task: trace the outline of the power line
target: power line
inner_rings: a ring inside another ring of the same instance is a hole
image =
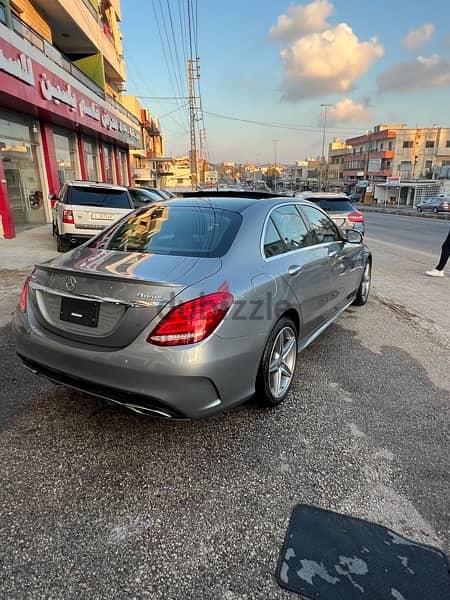
[[[297,126],[270,122],[266,122],[247,119],[205,111],[204,112],[208,115],[214,117],[261,126],[295,131],[312,132],[322,131],[322,127],[304,126]],[[359,132],[362,130],[357,128],[351,129],[328,128],[328,131],[341,132]]]

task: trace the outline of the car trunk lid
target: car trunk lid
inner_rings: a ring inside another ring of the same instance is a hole
[[[199,258],[123,252],[82,247],[69,254],[36,268],[30,283],[30,298],[34,312],[41,325],[56,334],[78,342],[111,348],[126,347],[155,318],[157,314],[185,288],[198,282],[219,270],[221,266],[221,260],[217,258]]]

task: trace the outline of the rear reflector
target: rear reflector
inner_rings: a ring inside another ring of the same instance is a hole
[[[29,282],[31,277],[27,277],[23,285],[20,297],[18,306],[19,310],[23,313],[26,313],[27,307],[27,302],[28,290]]]
[[[364,222],[364,217],[362,213],[356,211],[351,213],[347,217],[349,221],[355,223],[360,223]]]
[[[210,335],[222,321],[232,304],[233,296],[227,292],[217,292],[188,301],[173,308],[161,321],[147,338],[147,342],[160,346],[172,346],[192,344],[201,341]]]
[[[68,224],[74,224],[74,218],[72,210],[65,209],[64,211],[63,209],[63,223]]]

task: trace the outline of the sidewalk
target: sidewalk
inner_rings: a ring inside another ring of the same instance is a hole
[[[427,218],[447,221],[450,220],[450,213],[441,213],[435,214],[428,212],[419,212],[415,209],[408,207],[398,206],[373,205],[355,204],[357,209],[363,212],[373,212],[393,214],[418,217],[423,218]]]
[[[24,279],[30,272],[35,264],[48,260],[57,254],[55,239],[52,236],[51,225],[45,225],[21,232],[12,240],[0,239],[0,327],[6,325],[10,320],[18,299]]]

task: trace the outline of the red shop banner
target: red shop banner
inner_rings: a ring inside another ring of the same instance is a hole
[[[138,127],[130,125],[115,115],[107,108],[107,104],[100,99],[94,100],[42,65],[28,54],[15,47],[3,38],[0,38],[0,98],[5,95],[13,98],[18,102],[30,105],[29,112],[34,112],[34,107],[41,109],[108,136],[121,141],[133,147],[140,146],[140,132]],[[32,49],[33,54],[39,51]]]

